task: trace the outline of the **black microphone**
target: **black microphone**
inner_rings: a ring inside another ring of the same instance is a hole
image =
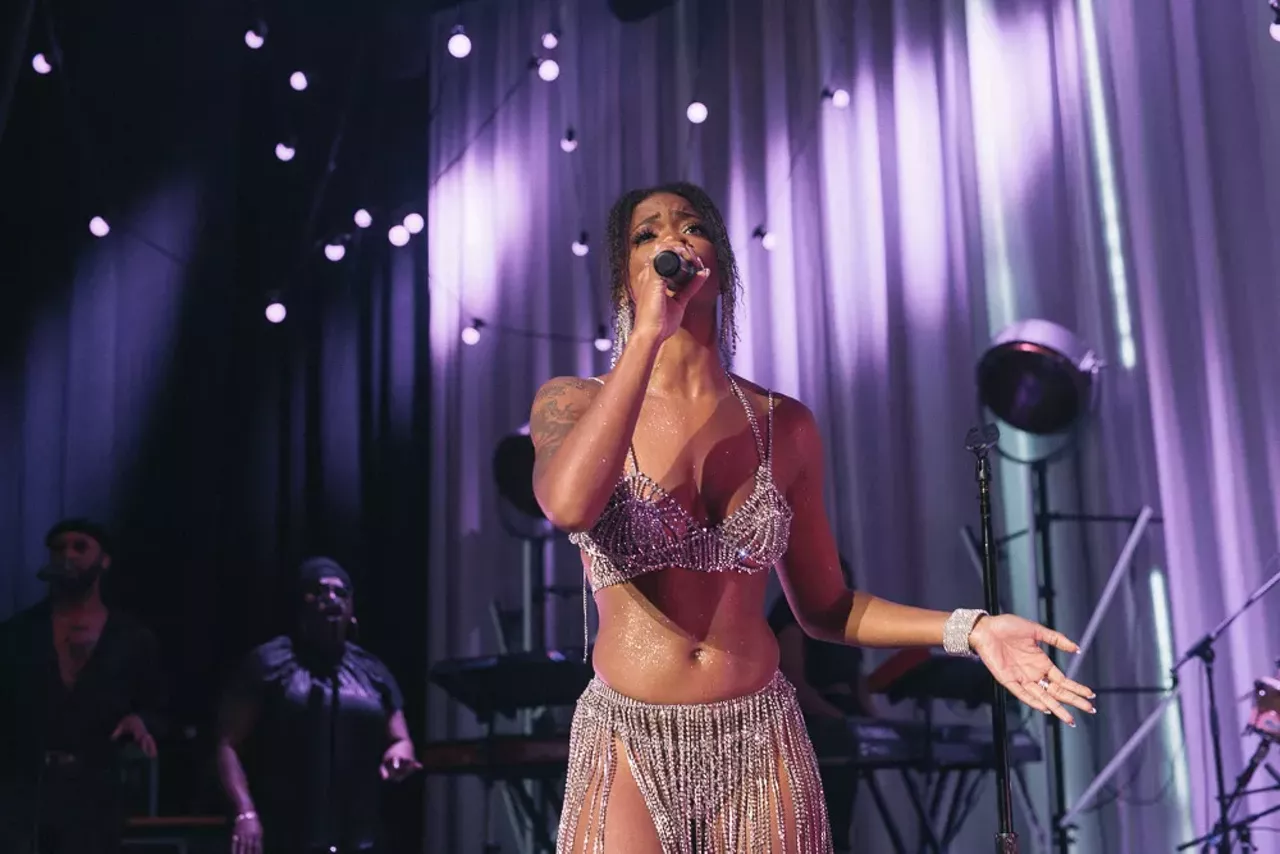
[[[658,275],[667,280],[670,291],[680,291],[691,282],[698,272],[696,267],[677,252],[670,250],[663,250],[656,255],[653,260],[653,266]]]

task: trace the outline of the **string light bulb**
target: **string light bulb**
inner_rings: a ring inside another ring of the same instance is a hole
[[[570,126],[566,131],[560,142],[560,146],[563,152],[568,153],[572,153],[578,149],[578,143],[574,129]]]
[[[1273,15],[1273,22],[1269,28],[1269,34],[1273,40],[1280,42],[1280,0],[1271,0],[1270,5]]]
[[[704,103],[695,101],[689,104],[686,113],[688,119],[691,123],[698,124],[705,122],[708,116],[708,110]]]
[[[295,71],[290,75],[289,82],[292,89],[299,92],[306,90],[308,86],[308,79],[304,72],[300,71]]]
[[[453,58],[461,59],[466,57],[471,53],[472,47],[472,43],[462,26],[458,25],[453,28],[447,44],[448,51]]]
[[[325,245],[324,250],[325,257],[330,261],[335,263],[340,261],[345,257],[346,247],[340,242],[330,242]]]
[[[286,143],[282,142],[276,144],[275,151],[276,157],[283,162],[291,161],[296,156],[296,149]]]
[[[845,109],[851,104],[851,97],[848,91],[842,88],[828,88],[823,90],[823,98],[831,101],[833,106],[839,109]]]
[[[410,234],[417,234],[423,231],[425,224],[424,218],[420,213],[412,212],[405,216],[402,224]]]
[[[540,79],[546,82],[552,82],[559,78],[560,71],[559,65],[555,60],[549,59],[536,59],[538,75]]]
[[[775,236],[762,225],[755,229],[752,236],[760,241],[762,247],[767,251],[771,251],[776,247],[777,241]]]
[[[36,53],[32,59],[32,67],[39,75],[46,75],[52,72],[52,65],[43,53]]]
[[[362,208],[356,211],[353,218],[356,225],[360,228],[364,229],[370,227],[372,223],[372,218],[370,212]]]
[[[587,232],[583,231],[580,235],[578,240],[574,241],[571,246],[571,250],[576,257],[586,257],[589,253],[589,248]]]
[[[265,43],[265,36],[254,29],[248,29],[244,35],[244,39],[246,46],[253,50],[257,50],[263,47]]]
[[[93,216],[89,223],[89,231],[96,237],[101,238],[107,236],[110,232],[110,225],[100,216]]]
[[[398,224],[389,229],[388,236],[389,241],[393,246],[402,247],[406,245],[409,241],[411,236],[409,231],[404,225]]]
[[[594,341],[595,349],[600,352],[609,352],[612,348],[612,342],[609,337],[606,325],[600,324],[598,328],[597,336]]]
[[[542,36],[541,43],[544,49],[553,50],[558,46],[559,40],[559,36],[557,32],[553,31],[548,31]]]
[[[264,314],[267,320],[273,324],[279,324],[283,322],[287,316],[287,310],[284,304],[277,299],[273,299],[266,307]]]
[[[485,324],[479,319],[473,319],[472,323],[461,331],[461,339],[463,343],[469,346],[473,346],[480,342],[481,334],[481,330]]]

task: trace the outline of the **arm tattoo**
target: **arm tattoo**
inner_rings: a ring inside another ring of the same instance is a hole
[[[576,394],[599,385],[590,381],[576,378],[567,378],[551,382],[542,388],[535,399],[530,426],[530,434],[540,458],[546,459],[553,455],[571,431],[582,414],[582,407],[575,405]]]

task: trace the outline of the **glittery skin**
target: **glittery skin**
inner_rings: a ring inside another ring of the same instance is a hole
[[[833,850],[816,763],[792,686],[777,673],[765,688],[746,696],[704,704],[656,704],[630,699],[595,679],[579,701],[572,729],[569,769],[557,851],[567,854],[577,838],[584,854],[602,854],[609,794],[617,770],[614,743],[620,743],[666,854],[768,854],[777,842],[790,854],[825,854]],[[767,572],[785,555],[793,513],[773,478],[773,395],[768,395],[768,421],[762,433],[753,408],[734,378],[728,384],[746,412],[760,460],[752,491],[740,507],[715,526],[706,527],[638,467],[633,447],[629,452],[630,470],[622,478],[593,529],[570,536],[588,558],[592,591],[630,582],[671,566],[707,573],[734,572],[750,575]],[[666,666],[667,649],[648,640],[627,655],[627,666],[641,671]],[[783,803],[783,781],[790,793],[790,807]],[[787,827],[793,827],[797,839],[786,840]],[[584,585],[584,628],[586,632],[587,605]]]
[[[621,743],[631,773],[649,809],[664,854],[767,854],[775,849],[800,854],[831,854],[832,844],[816,761],[793,688],[779,672],[763,689],[747,696],[708,704],[663,705],[631,700],[595,678],[578,702],[573,723],[568,771],[557,852],[570,854],[576,838],[581,854],[604,854],[604,830],[610,792],[617,769],[615,742]],[[783,780],[790,794],[792,821],[784,820]],[[788,824],[797,838],[786,839]]]

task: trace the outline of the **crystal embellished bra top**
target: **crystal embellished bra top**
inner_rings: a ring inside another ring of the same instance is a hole
[[[734,571],[749,575],[770,570],[786,552],[793,512],[775,483],[772,475],[773,395],[769,392],[767,430],[763,438],[754,410],[732,376],[728,378],[732,391],[744,407],[756,444],[759,460],[752,491],[742,505],[715,526],[704,526],[655,481],[639,470],[633,445],[629,450],[630,471],[622,476],[600,517],[589,531],[572,534],[569,539],[590,557],[592,592],[629,581],[653,571],[674,567],[704,572]]]

